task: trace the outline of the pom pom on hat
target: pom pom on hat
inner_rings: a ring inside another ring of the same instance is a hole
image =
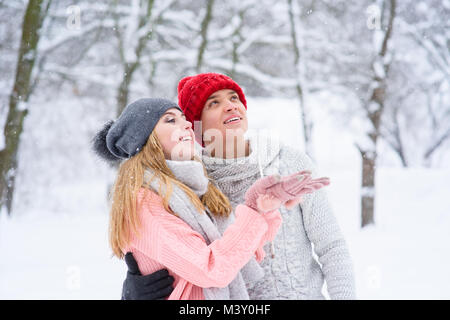
[[[108,163],[113,164],[120,161],[121,159],[110,152],[107,146],[106,138],[109,131],[114,122],[113,120],[109,120],[104,126],[94,137],[92,140],[92,148],[96,155]]]

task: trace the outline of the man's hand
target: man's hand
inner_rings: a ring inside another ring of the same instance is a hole
[[[173,285],[174,278],[170,276],[167,269],[159,270],[151,274],[144,276],[142,275],[134,258],[131,252],[127,252],[125,256],[125,261],[128,267],[127,276],[123,284],[122,296],[122,300],[158,300],[163,299],[169,296],[173,290],[172,283]]]

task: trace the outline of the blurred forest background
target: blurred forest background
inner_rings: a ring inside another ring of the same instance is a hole
[[[376,165],[382,156],[376,151],[381,139],[396,156],[396,165],[407,167],[414,166],[437,167],[445,165],[443,158],[449,151],[450,131],[450,0],[404,1],[390,0],[368,1],[228,0],[179,1],[175,0],[92,1],[10,0],[0,2],[0,106],[0,121],[4,133],[0,141],[1,177],[0,186],[1,206],[11,214],[14,210],[14,194],[22,193],[24,201],[31,201],[24,195],[37,185],[51,186],[61,180],[80,179],[80,174],[91,174],[77,164],[83,163],[85,137],[93,133],[103,119],[115,118],[130,100],[144,96],[162,96],[176,99],[176,84],[181,77],[195,73],[215,71],[229,75],[242,85],[249,96],[294,98],[299,108],[299,126],[305,150],[314,157],[313,122],[310,99],[324,92],[346,98],[346,109],[333,110],[337,121],[346,126],[355,118],[354,143],[362,158],[362,226],[373,221],[373,205]],[[47,127],[47,136],[37,135],[41,126]],[[51,162],[51,175],[44,167]],[[56,158],[61,158],[65,165],[61,165]]]

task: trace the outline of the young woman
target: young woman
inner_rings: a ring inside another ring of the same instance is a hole
[[[302,170],[310,170],[313,176],[318,172],[310,158],[304,153],[262,136],[257,139],[246,139],[245,134],[248,128],[247,117],[247,104],[244,93],[238,84],[225,75],[214,73],[206,73],[184,78],[178,84],[178,96],[179,104],[189,121],[193,123],[197,141],[205,147],[202,152],[202,159],[208,174],[214,181],[218,187],[230,200],[233,208],[242,202],[246,191],[256,180],[265,175],[276,173],[285,175]],[[346,244],[324,190],[319,190],[304,197],[302,202],[290,209],[280,208],[283,221],[280,231],[273,242],[273,258],[261,261],[266,275],[249,290],[250,299],[323,299],[322,290],[325,281],[330,299],[356,299],[353,266]],[[140,289],[135,286],[143,278],[127,276],[123,287],[135,297],[140,297]],[[141,290],[148,290],[155,287],[151,284]],[[283,112],[274,106],[273,112]]]
[[[110,224],[110,243],[114,254],[122,259],[127,251],[133,253],[142,275],[150,274],[162,268],[167,268],[173,282],[174,289],[168,299],[249,299],[247,289],[263,277],[263,271],[258,262],[264,258],[263,244],[273,239],[281,223],[281,217],[277,209],[283,204],[289,206],[298,202],[301,195],[328,184],[328,179],[312,179],[306,171],[284,177],[272,176],[257,180],[248,190],[242,205],[235,206],[234,215],[229,200],[211,183],[201,162],[194,155],[194,134],[182,111],[176,104],[164,99],[141,99],[128,105],[116,121],[108,123],[95,137],[94,150],[106,160],[122,160],[113,191]],[[166,275],[156,286],[168,283]]]

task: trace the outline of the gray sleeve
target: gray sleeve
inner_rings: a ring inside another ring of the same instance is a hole
[[[326,188],[305,196],[303,201],[300,205],[303,217],[306,234],[314,246],[314,250],[318,257],[327,285],[328,292],[331,299],[356,299],[354,273],[352,261],[345,240],[334,215],[328,199]],[[312,171],[313,178],[318,178],[319,174],[311,159],[305,154],[294,150],[295,162],[294,166],[300,170],[308,169]]]

